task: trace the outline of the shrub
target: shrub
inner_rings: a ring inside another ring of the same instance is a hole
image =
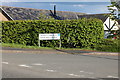
[[[101,38],[102,39],[104,35],[103,26],[103,24],[101,20],[97,19],[92,19],[94,18],[88,19],[83,18],[85,19],[75,20],[37,20],[19,21],[8,21],[2,22],[2,42],[7,43],[15,43],[19,44],[30,45],[34,46],[38,45],[38,34],[41,33],[60,33],[61,35],[62,47],[68,48],[83,48],[87,47],[94,48],[97,42],[98,44]],[[52,40],[48,41],[41,41],[41,46],[52,47],[58,47],[59,45],[59,41],[57,40]]]
[[[102,51],[113,52],[120,52],[120,45],[119,47],[120,43],[120,40],[116,40],[108,39],[103,39],[103,41],[102,39],[100,43],[96,45],[96,50]]]

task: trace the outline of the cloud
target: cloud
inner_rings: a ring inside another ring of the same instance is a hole
[[[0,0],[0,2],[110,2],[110,0]]]
[[[1,2],[18,2],[18,0],[1,0]]]
[[[50,4],[50,6],[57,5],[55,4]]]
[[[85,7],[87,5],[83,5],[79,4],[80,5],[72,5],[75,7]]]
[[[53,0],[56,2],[110,2],[110,0]]]
[[[89,2],[110,2],[110,0],[75,0],[78,1]]]

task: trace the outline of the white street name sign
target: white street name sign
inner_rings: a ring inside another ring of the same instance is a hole
[[[50,33],[46,34],[39,34],[39,40],[59,40],[60,38],[60,33]]]

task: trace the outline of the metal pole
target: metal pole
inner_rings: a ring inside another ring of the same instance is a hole
[[[39,48],[40,46],[40,39],[39,41]]]
[[[40,41],[38,36],[38,44],[40,48]]]
[[[61,38],[60,41],[59,48],[61,48]]]
[[[56,5],[54,5],[54,16],[56,16]]]

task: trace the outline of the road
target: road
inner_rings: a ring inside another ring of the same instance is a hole
[[[45,50],[38,51],[40,50],[36,51],[40,53],[32,53],[35,52],[31,50],[27,51],[29,50],[22,51],[24,50],[10,50],[4,49],[2,53],[2,77],[5,78],[118,78],[118,57],[116,56],[107,56],[101,55],[103,56],[97,55],[93,55],[75,54],[69,54],[59,53],[59,51],[54,51],[50,50],[44,51]]]

